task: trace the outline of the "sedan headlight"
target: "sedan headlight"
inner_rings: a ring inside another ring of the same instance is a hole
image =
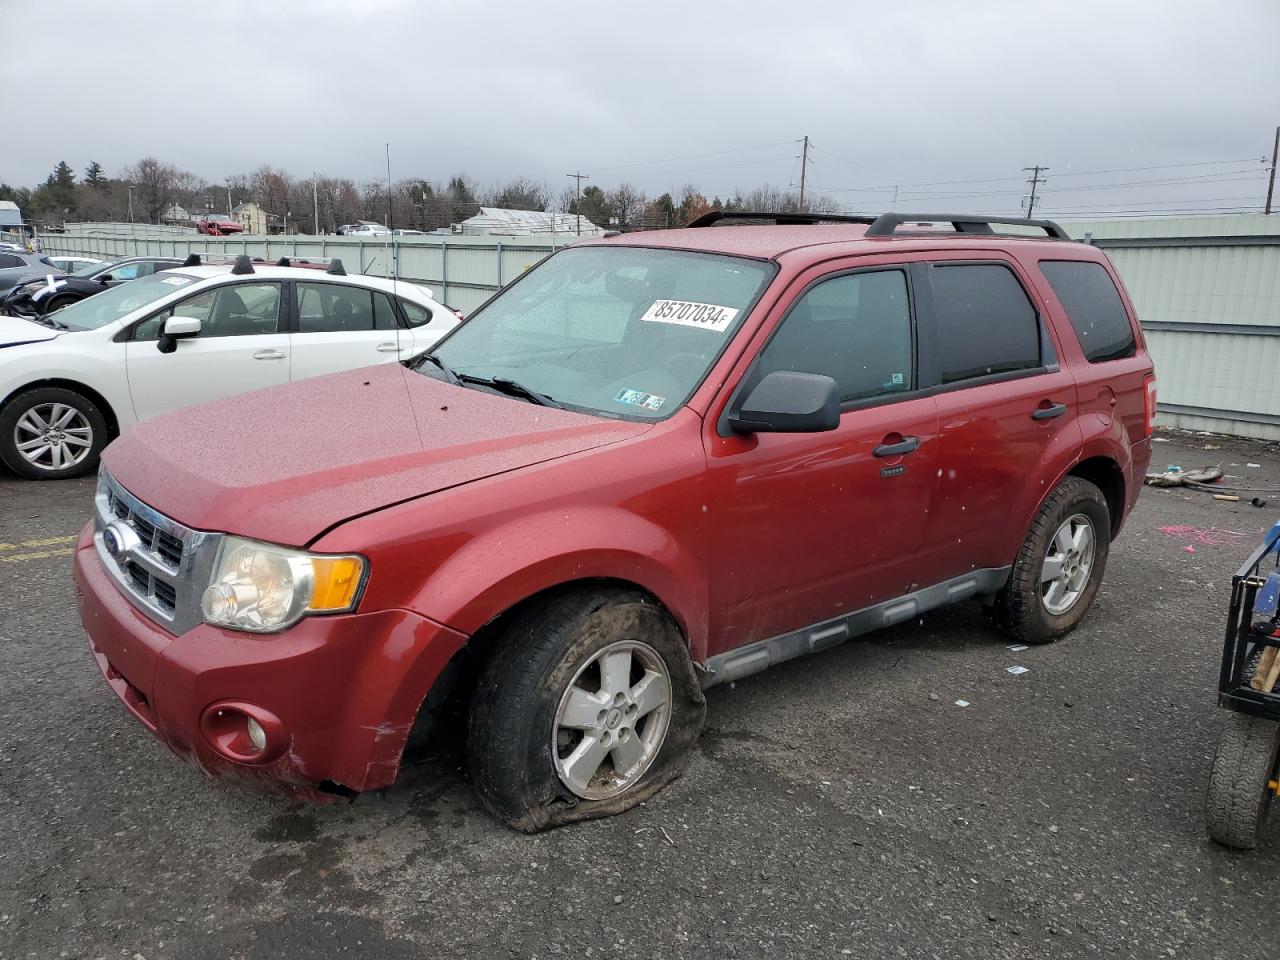
[[[366,564],[362,557],[354,555],[317,555],[227,535],[222,541],[210,582],[201,599],[202,614],[207,623],[238,630],[266,633],[284,630],[309,614],[346,612],[355,609],[363,584]]]

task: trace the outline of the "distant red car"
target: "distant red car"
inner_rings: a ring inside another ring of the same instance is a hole
[[[1153,367],[1137,318],[1106,255],[1050,222],[957,218],[715,214],[682,229],[597,238],[560,250],[502,290],[420,359],[308,379],[143,421],[105,449],[93,519],[74,552],[81,617],[105,681],[146,728],[201,769],[305,793],[353,794],[393,784],[412,730],[425,736],[451,703],[469,712],[467,746],[473,783],[483,803],[506,823],[526,831],[627,810],[678,776],[704,723],[704,689],[971,596],[1022,644],[1055,641],[1081,622],[1099,587],[1111,543],[1136,502],[1150,457],[1156,395]],[[288,340],[238,335],[255,358],[283,359]],[[293,329],[306,338],[311,316],[301,302]],[[751,216],[770,225],[715,226]]]
[[[237,233],[243,232],[244,228],[240,222],[228,216],[212,215],[199,218],[196,224],[197,233],[213,236],[225,236]]]

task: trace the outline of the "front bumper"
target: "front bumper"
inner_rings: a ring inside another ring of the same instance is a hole
[[[107,573],[97,553],[90,524],[77,542],[73,566],[80,614],[94,656],[107,683],[135,717],[173,751],[212,776],[231,776],[291,795],[318,799],[329,793],[374,789],[392,784],[420,703],[466,636],[406,610],[394,610],[305,619],[284,634],[250,635],[201,624],[178,636],[166,632],[126,599]],[[265,763],[239,762],[220,753],[200,725],[208,707],[225,702],[252,704],[278,718],[287,744]]]

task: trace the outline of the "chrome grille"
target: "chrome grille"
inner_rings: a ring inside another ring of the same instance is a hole
[[[160,513],[134,497],[103,470],[100,474],[96,496],[95,543],[100,559],[131,603],[151,618],[176,634],[184,632],[202,621],[199,608],[200,595],[206,585],[221,535],[194,530]]]

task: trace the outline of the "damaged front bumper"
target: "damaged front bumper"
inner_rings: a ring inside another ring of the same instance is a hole
[[[315,799],[389,786],[396,778],[403,749],[423,698],[454,653],[465,643],[466,636],[404,609],[305,619],[286,632],[255,636],[201,624],[178,637],[166,632],[127,601],[102,567],[89,526],[81,535],[74,555],[74,574],[80,615],[101,673],[128,709],[169,748],[210,775],[239,778],[278,792]],[[233,726],[252,716],[259,727],[251,737]],[[264,748],[251,759],[259,742]]]

